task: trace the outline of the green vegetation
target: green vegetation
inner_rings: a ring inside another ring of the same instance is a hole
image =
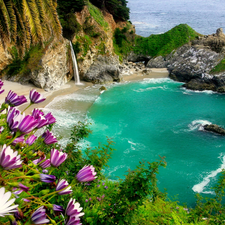
[[[158,56],[160,55],[165,56],[172,52],[173,50],[178,48],[192,40],[196,38],[198,35],[192,28],[185,24],[180,24],[167,32],[163,34],[156,35],[152,35],[146,38],[144,37],[136,37],[135,42],[134,52],[138,54],[140,54],[149,55],[153,57]]]
[[[38,44],[40,45],[31,46],[28,52],[26,52],[24,57],[21,59],[19,56],[19,54],[16,47],[15,46],[11,48],[11,53],[13,58],[12,63],[5,68],[1,73],[2,74],[6,74],[10,77],[15,75],[24,76],[28,75],[32,70],[38,69],[39,65],[39,62],[44,54],[45,50],[42,46],[42,45]]]
[[[1,0],[0,5],[0,39],[4,46],[8,43],[14,44],[18,48],[18,52],[20,56],[24,56],[24,53],[29,49],[31,45],[42,43],[42,44],[53,36],[58,37],[61,35],[61,25],[59,21],[56,9],[55,1],[53,0],[23,1],[15,1]]]
[[[117,21],[127,21],[129,18],[129,9],[127,6],[127,1],[125,0],[90,0],[91,3],[101,9],[104,10],[108,11],[109,13],[113,15],[114,19]]]
[[[135,37],[135,34],[132,32],[130,32],[134,30],[129,31],[130,27],[130,24],[126,24],[128,25],[122,29],[116,28],[114,32],[114,40],[113,38],[114,49],[115,53],[119,56],[120,61],[122,61],[125,56],[133,49],[133,45]]]
[[[218,73],[223,72],[225,71],[225,58],[221,60],[220,63],[215,66],[210,72],[210,74],[214,74]]]
[[[98,8],[89,2],[86,4],[88,4],[88,8],[91,15],[97,23],[105,29],[107,29],[109,25],[108,24],[104,19],[104,17],[102,13],[99,8]]]

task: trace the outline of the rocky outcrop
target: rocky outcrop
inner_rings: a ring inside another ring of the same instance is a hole
[[[78,22],[82,28],[75,36],[72,41],[74,44],[79,42],[80,48],[80,52],[76,54],[77,56],[78,66],[81,80],[90,81],[96,83],[107,83],[116,81],[120,81],[121,78],[119,74],[120,72],[118,69],[118,60],[112,59],[118,57],[114,55],[113,39],[114,31],[117,27],[121,29],[129,24],[130,28],[129,33],[132,29],[134,33],[134,27],[127,22],[115,22],[113,16],[106,11],[99,12],[102,14],[102,21],[105,23],[100,25],[91,15],[89,11],[87,6],[80,12],[76,12],[76,17]],[[99,57],[100,54],[104,57]],[[103,63],[101,66],[101,62]]]
[[[224,58],[225,54],[225,36],[222,32],[222,29],[218,29],[216,34],[210,35],[204,37],[200,37],[196,40],[179,48],[171,53],[165,57],[159,56],[155,58],[148,60],[147,67],[151,68],[155,67],[157,68],[161,68],[165,67],[169,70],[171,78],[178,81],[185,82],[184,87],[195,90],[211,90],[223,93],[225,92],[225,73],[215,74],[211,74],[211,70]]]
[[[222,135],[225,135],[225,129],[224,129],[221,127],[215,124],[208,124],[203,126],[204,128],[204,130],[208,131]]]
[[[69,41],[63,38],[60,40],[54,40],[48,47],[45,52],[45,53],[39,62],[38,67],[25,76],[20,74],[21,75],[16,75],[8,79],[12,81],[19,82],[23,84],[26,83],[32,83],[36,86],[40,88],[44,89],[48,91],[49,90],[59,89],[61,85],[67,83],[71,78],[71,74],[69,70]]]
[[[90,67],[83,77],[83,80],[97,84],[110,83],[114,82],[119,82],[121,79],[122,78],[120,74],[119,63],[118,57],[108,56],[103,56],[99,55],[95,61]]]

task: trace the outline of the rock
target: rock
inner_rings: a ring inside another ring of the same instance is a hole
[[[69,62],[68,51],[69,41],[66,39],[62,38],[53,40],[46,50],[44,54],[39,62],[38,67],[32,70],[27,74],[20,74],[10,77],[6,75],[5,79],[23,84],[32,83],[36,86],[40,88],[45,89],[46,91],[58,89],[60,88],[60,86],[68,82],[72,78],[69,68]]]
[[[142,70],[142,74],[147,75],[151,75],[149,74],[153,71],[151,69],[147,68]]]
[[[147,63],[152,57],[147,55],[137,54],[133,52],[130,52],[127,57],[127,60],[131,62],[140,62],[142,61]]]
[[[216,35],[219,37],[221,37],[225,34],[223,34],[223,29],[222,28],[218,28],[216,31]]]
[[[146,67],[153,68],[163,68],[167,67],[168,62],[163,58],[165,57],[159,56],[155,58],[149,60],[146,66]]]
[[[84,80],[89,82],[101,84],[105,83],[105,84],[114,82],[114,81],[118,82],[121,81],[122,78],[120,74],[119,66],[119,62],[118,57],[108,56],[103,56],[99,55],[97,59],[90,67],[86,74],[84,74],[83,78]]]
[[[41,60],[39,64],[39,69],[31,72],[29,76],[29,82],[31,82],[36,86],[42,88],[46,90],[50,90],[59,89],[61,85],[65,84],[66,83],[71,79],[71,75],[69,73],[69,67],[67,59],[68,59],[68,51],[69,41],[66,39],[64,39],[60,42],[55,42],[54,40],[48,48],[45,54]]]
[[[193,79],[182,86],[186,87],[185,88],[193,90],[200,90],[198,91],[209,90],[215,91],[217,90],[216,85],[212,83],[208,83],[205,81],[201,79]]]
[[[208,124],[203,126],[205,130],[216,133],[221,135],[225,135],[225,129],[224,129],[221,127],[215,124]]]
[[[108,89],[104,86],[102,86],[98,89],[101,91],[104,91]]]

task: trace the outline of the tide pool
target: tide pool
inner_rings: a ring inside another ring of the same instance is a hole
[[[162,192],[165,188],[169,198],[175,199],[190,206],[195,204],[195,194],[200,192],[204,196],[211,196],[214,194],[211,187],[216,184],[219,173],[225,166],[225,137],[202,131],[202,125],[208,123],[214,123],[224,127],[225,123],[224,108],[225,110],[225,95],[211,92],[194,92],[181,88],[182,83],[175,82],[167,78],[162,78],[158,79],[146,79],[140,82],[114,85],[98,97],[94,103],[89,109],[87,115],[88,119],[92,124],[90,128],[94,131],[85,142],[92,147],[97,146],[99,142],[106,143],[106,137],[112,138],[115,143],[114,148],[118,150],[114,152],[112,158],[109,162],[110,167],[103,172],[111,179],[124,178],[124,175],[129,168],[134,169],[140,160],[151,161],[159,160],[159,156],[166,156],[167,168],[161,168],[158,177],[158,186]]]

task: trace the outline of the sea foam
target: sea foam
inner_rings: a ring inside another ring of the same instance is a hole
[[[210,172],[207,176],[203,178],[203,181],[193,186],[192,190],[195,192],[200,193],[210,194],[214,194],[214,192],[212,191],[204,191],[204,190],[209,183],[210,183],[211,179],[215,177],[224,169],[225,169],[225,155],[220,155],[219,158],[221,158],[221,163],[222,161],[221,167],[216,170]]]
[[[204,130],[203,126],[208,124],[212,124],[212,123],[206,120],[195,120],[191,122],[192,123],[188,125],[190,131],[196,130],[196,129],[200,130]]]

